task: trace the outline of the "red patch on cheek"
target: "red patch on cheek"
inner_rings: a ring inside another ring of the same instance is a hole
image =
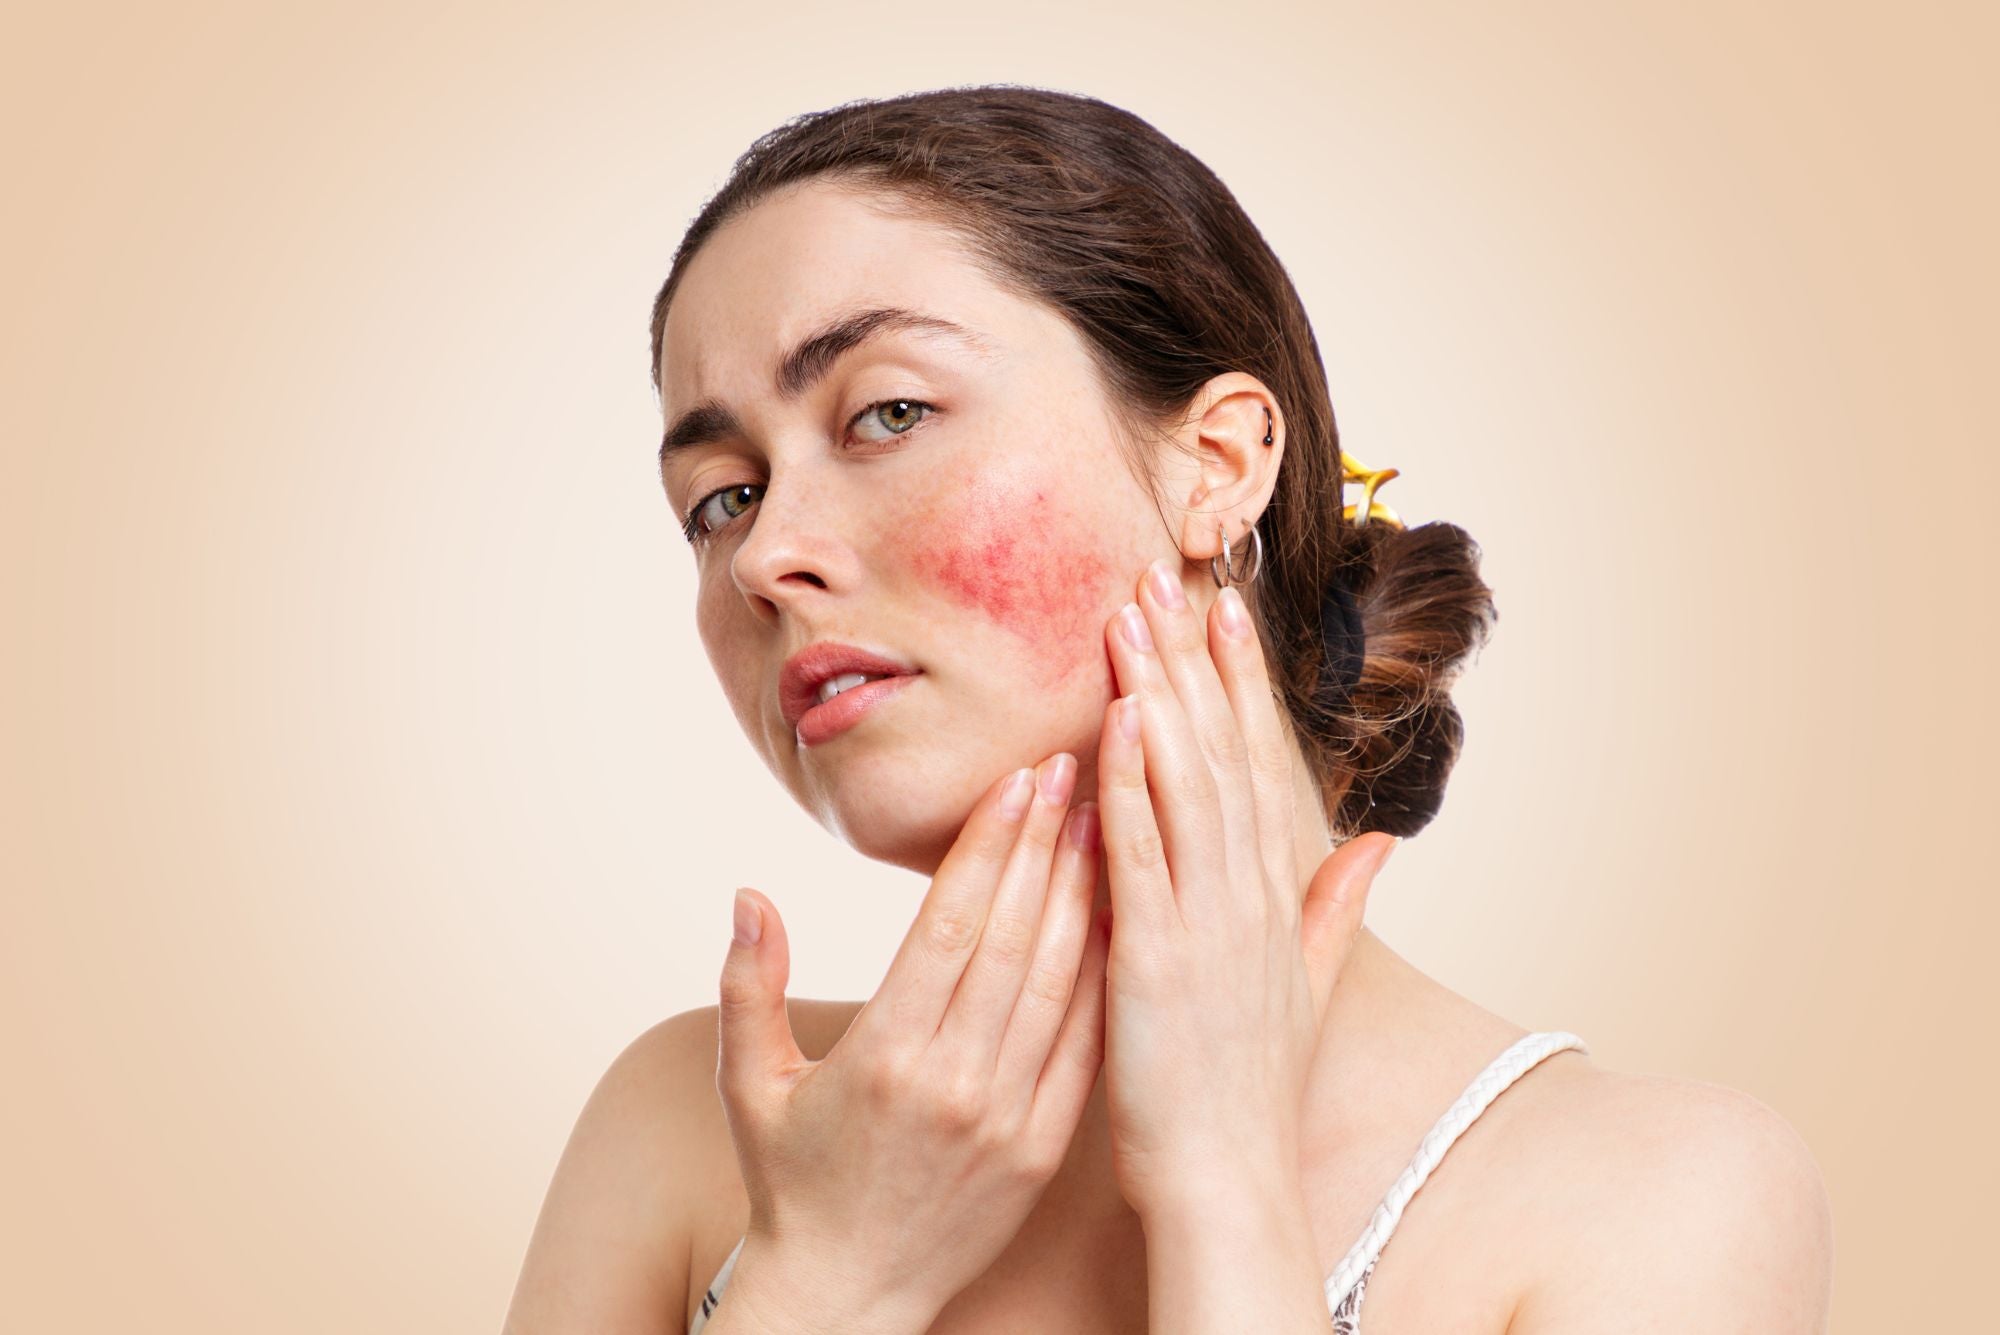
[[[1082,664],[1100,665],[1107,685],[1114,680],[1103,644],[1104,601],[1113,578],[1111,562],[1093,546],[1091,521],[1049,505],[1047,486],[1034,486],[1019,491],[977,486],[918,520],[929,537],[915,543],[908,554],[918,574],[956,604],[972,609],[1021,638],[1042,667],[1045,684],[1066,680]]]

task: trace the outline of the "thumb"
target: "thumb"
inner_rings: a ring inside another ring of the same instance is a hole
[[[738,1108],[751,1108],[761,1102],[763,1088],[780,1072],[806,1061],[792,1031],[784,991],[789,975],[788,941],[775,906],[759,892],[744,887],[735,894],[732,938],[720,977],[718,1086],[725,1097]]]
[[[1322,1023],[1340,970],[1362,923],[1373,879],[1402,842],[1401,837],[1372,831],[1369,836],[1352,838],[1330,853],[1313,875],[1301,907],[1300,942],[1312,990],[1315,1012]]]

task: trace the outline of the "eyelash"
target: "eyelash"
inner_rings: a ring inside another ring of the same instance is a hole
[[[714,538],[727,524],[704,533],[697,531],[697,519],[709,502],[720,495],[743,487],[761,485],[754,483],[736,483],[711,490],[695,501],[682,518],[681,531],[690,545],[698,549]],[[926,411],[907,429],[892,434],[891,439],[905,438],[920,429],[938,410],[934,404],[906,396],[896,396],[872,402],[857,412],[846,424],[848,431],[869,415],[884,407],[905,403]],[[882,440],[870,444],[888,443]]]

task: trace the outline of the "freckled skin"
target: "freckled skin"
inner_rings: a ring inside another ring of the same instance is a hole
[[[1105,604],[1114,581],[1114,564],[1091,543],[1091,520],[1049,503],[1049,489],[1041,484],[1012,485],[1008,479],[977,475],[939,498],[916,530],[925,535],[908,549],[913,568],[952,602],[975,611],[1016,635],[1029,650],[1044,689],[1067,682],[1084,666],[1100,672],[1107,697],[1114,692],[1114,678],[1101,638]]]

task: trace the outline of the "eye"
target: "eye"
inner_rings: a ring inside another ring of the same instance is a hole
[[[743,482],[708,493],[692,507],[682,524],[683,535],[691,545],[700,546],[721,526],[742,512],[730,509],[730,500],[740,500],[743,492],[761,490],[761,484]],[[723,503],[724,518],[711,527],[703,527],[703,518],[711,503],[719,501]],[[750,501],[744,500],[740,502],[746,509]]]
[[[906,434],[935,410],[933,406],[922,401],[907,399],[889,399],[870,404],[848,423],[851,428],[871,420],[888,427],[891,436]],[[884,415],[886,410],[892,410],[895,421]],[[879,441],[887,437],[872,438]]]
[[[704,496],[680,523],[680,535],[698,548],[719,530],[749,510],[764,493],[763,482],[740,482]],[[862,442],[871,446],[899,436],[907,436],[938,412],[937,404],[928,404],[919,398],[885,398],[868,405],[848,420],[848,431],[873,421],[888,429],[888,436],[862,436]]]

